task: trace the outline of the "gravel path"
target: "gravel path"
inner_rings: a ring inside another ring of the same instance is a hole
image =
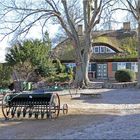
[[[67,92],[61,92],[59,93],[61,100],[61,106],[63,103],[67,103],[69,107],[69,113],[65,116],[61,114],[59,118],[55,120],[33,120],[35,119],[29,120],[16,120],[4,121],[4,120],[0,111],[0,139],[140,139],[140,89],[98,89],[94,90],[85,90],[79,91],[79,93],[84,92],[84,93],[88,92],[93,93],[101,93],[101,98],[79,98],[79,95],[73,96],[72,100]]]

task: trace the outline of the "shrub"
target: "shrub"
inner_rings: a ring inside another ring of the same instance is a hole
[[[65,71],[65,65],[61,64],[61,63],[59,59],[56,59],[55,68],[56,68],[56,72],[57,74],[61,73]]]
[[[131,82],[135,80],[136,80],[136,75],[134,71],[127,69],[124,69],[116,71],[115,76],[116,81],[121,82]]]
[[[10,82],[10,80],[3,80],[2,82],[1,80],[0,86],[4,88],[7,88],[9,86]]]
[[[73,78],[71,74],[63,73],[59,73],[59,74],[52,76],[49,77],[45,80],[48,82],[65,82],[71,80],[73,79],[71,78]]]
[[[56,75],[55,80],[56,81],[60,82],[64,82],[68,81],[72,79],[72,75],[65,73],[61,73],[58,75]]]

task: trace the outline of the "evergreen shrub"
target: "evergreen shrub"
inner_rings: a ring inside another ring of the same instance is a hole
[[[115,76],[116,81],[121,82],[131,82],[136,80],[136,76],[135,72],[129,69],[124,69],[116,71]]]

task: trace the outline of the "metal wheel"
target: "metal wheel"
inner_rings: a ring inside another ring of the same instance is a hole
[[[59,116],[60,108],[60,99],[58,94],[57,93],[53,93],[50,100],[49,105],[49,117],[52,118],[57,118]]]
[[[68,112],[68,105],[66,104],[64,104],[62,110],[63,110],[63,114],[67,114]]]
[[[17,118],[19,118],[21,114],[21,108],[19,106],[16,113],[17,113]]]
[[[13,107],[10,107],[7,100],[8,94],[7,94],[3,97],[2,102],[2,111],[3,115],[5,118],[6,119],[12,118],[11,112],[12,108]]]

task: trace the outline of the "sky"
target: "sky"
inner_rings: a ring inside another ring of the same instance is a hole
[[[7,52],[7,49],[12,46],[10,44],[10,39],[7,38],[9,37],[5,38],[4,40],[0,41],[0,62],[1,63],[5,62],[5,56]],[[42,35],[41,32],[41,28],[39,27],[33,27],[31,31],[30,30],[30,34],[27,35],[27,38],[37,39],[41,39]],[[48,31],[49,33],[49,37],[52,38],[54,37],[58,30],[58,26],[54,25],[49,25]],[[0,35],[0,40],[1,40],[2,37]]]

